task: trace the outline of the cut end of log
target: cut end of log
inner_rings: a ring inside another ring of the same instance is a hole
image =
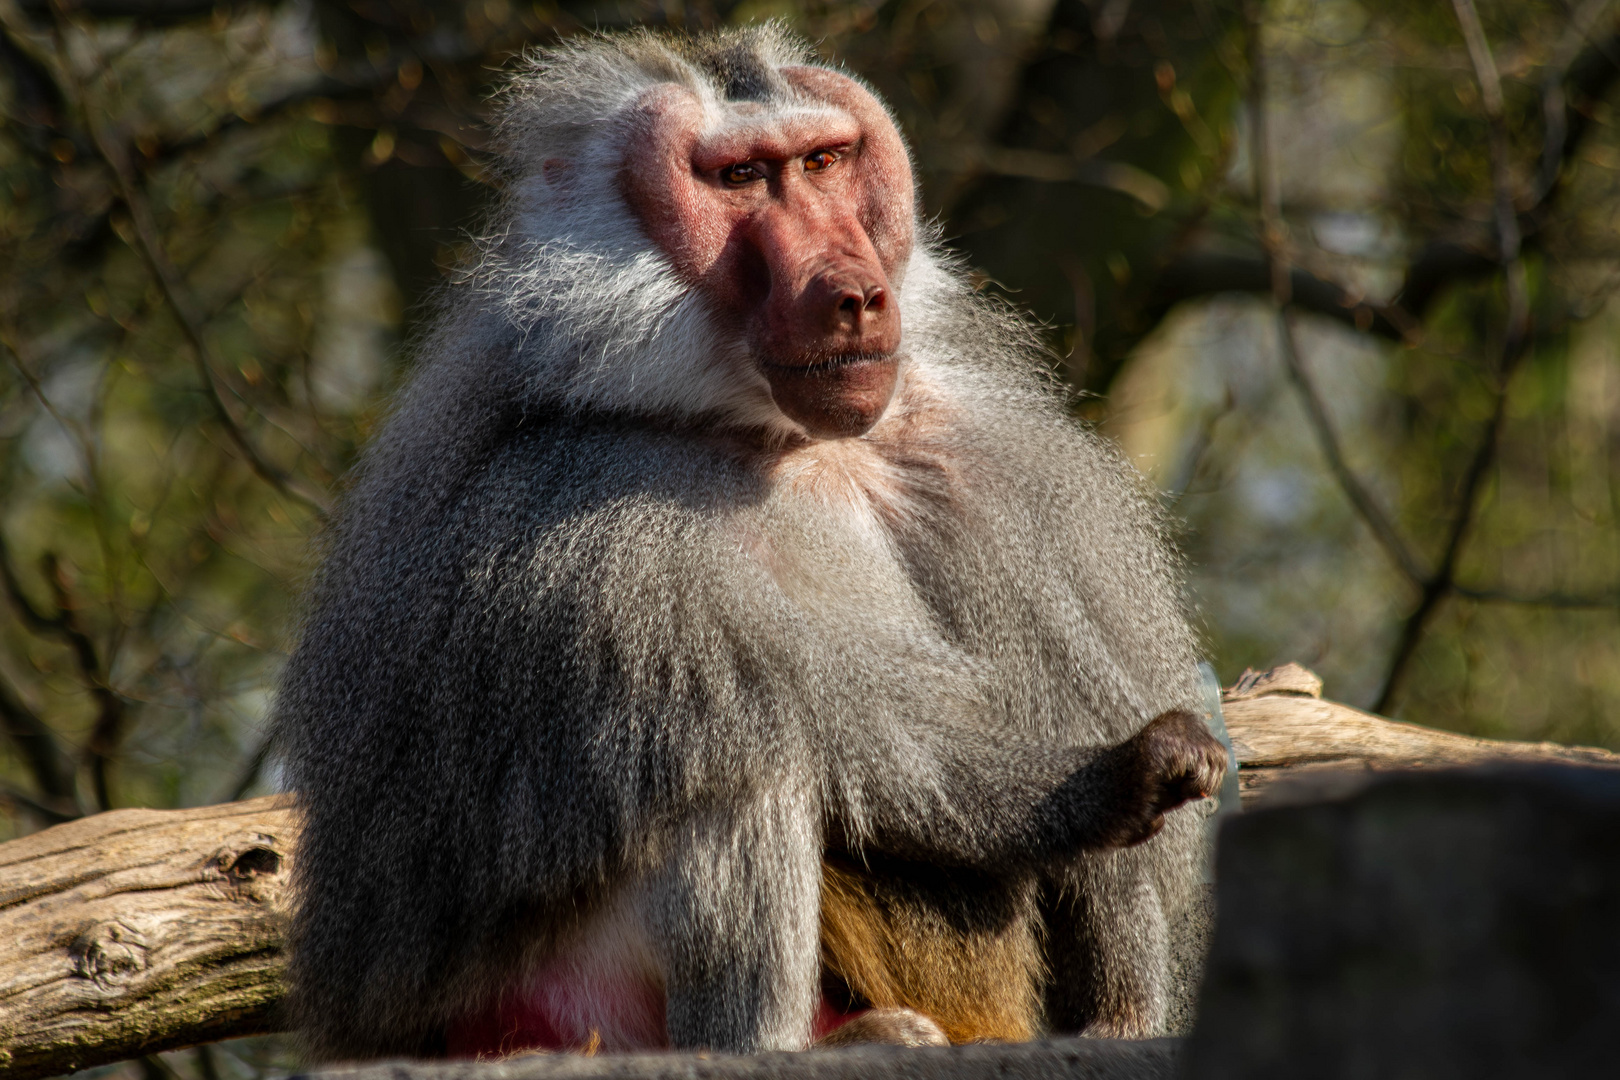
[[[1250,700],[1271,695],[1294,695],[1320,699],[1323,689],[1323,680],[1313,672],[1298,663],[1291,662],[1262,672],[1247,668],[1234,685],[1222,691],[1222,703]]]
[[[1292,663],[1264,672],[1246,671],[1234,686],[1222,692],[1223,714],[1240,768],[1239,785],[1245,807],[1261,800],[1314,801],[1333,791],[1354,792],[1375,772],[1465,767],[1498,762],[1541,762],[1620,768],[1620,755],[1597,748],[1483,739],[1384,718],[1321,697],[1322,679],[1302,666]]]

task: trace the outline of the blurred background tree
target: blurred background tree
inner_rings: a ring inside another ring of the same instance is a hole
[[[1620,745],[1620,161],[1612,91],[1620,72],[1620,7],[1605,0],[1463,0],[1414,6],[1382,0],[626,0],[620,4],[502,0],[0,0],[0,839],[106,807],[191,805],[266,792],[275,782],[261,727],[324,517],[404,370],[423,300],[457,263],[485,195],[485,96],[518,51],[592,29],[647,23],[689,29],[780,17],[881,90],[913,142],[926,207],[984,284],[1027,306],[1046,325],[1054,369],[1076,388],[1075,413],[1118,437],[1178,516],[1209,652],[1222,678],[1294,658],[1318,668],[1332,696],[1422,723],[1487,735]],[[251,1076],[278,1061],[274,1041],[131,1064],[147,1076]]]

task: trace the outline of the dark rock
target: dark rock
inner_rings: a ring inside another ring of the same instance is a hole
[[[540,1054],[492,1062],[404,1062],[322,1072],[324,1080],[993,1080],[1172,1080],[1178,1040],[1165,1039],[1136,1041],[1070,1038],[1014,1044],[914,1048],[871,1046],[756,1055],[638,1054],[589,1057],[572,1054]]]
[[[1197,992],[1202,980],[1205,961],[1213,933],[1215,910],[1215,890],[1210,884],[1201,887],[1192,902],[1180,917],[1179,925],[1171,933],[1170,979],[1173,990],[1165,1020],[1165,1033],[1184,1037],[1193,1029],[1196,1017]]]
[[[1196,1028],[1185,1049],[1185,1076],[1192,1080],[1288,1078],[1600,1076],[1620,1074],[1614,1045],[1620,1038],[1620,772],[1565,766],[1518,766],[1407,774],[1368,774],[1324,793],[1324,801],[1260,808],[1230,820],[1220,838],[1217,880],[1218,917]]]

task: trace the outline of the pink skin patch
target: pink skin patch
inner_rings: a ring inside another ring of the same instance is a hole
[[[535,976],[523,990],[507,994],[492,1011],[466,1017],[447,1028],[447,1053],[454,1058],[497,1058],[528,1050],[569,1051],[595,1045],[607,1053],[666,1048],[665,997],[661,988],[649,983],[610,977],[592,979],[575,970],[548,969]]]
[[[697,97],[685,88],[668,83],[645,91],[629,113],[619,184],[631,208],[680,276],[704,293],[747,341],[780,409],[815,438],[841,438],[865,434],[884,413],[896,388],[901,327],[895,282],[912,249],[914,208],[910,164],[895,126],[875,98],[852,79],[820,68],[788,67],[782,74],[813,106],[739,113],[714,127]]]
[[[823,996],[819,1002],[812,1026],[812,1044],[869,1010],[864,1008],[845,1010],[840,1009]]]
[[[785,78],[805,95],[830,107],[823,113],[771,115],[706,134],[704,109],[694,93],[672,83],[648,89],[630,112],[620,184],[633,211],[682,277],[745,317],[756,317],[765,298],[785,306],[825,260],[847,260],[887,279],[897,276],[910,256],[913,241],[914,199],[909,161],[897,131],[879,102],[857,83],[838,73],[809,67],[784,68]],[[728,186],[722,174],[728,164],[759,163],[769,178],[760,185]],[[809,175],[793,168],[818,149],[838,152],[839,160],[828,169]]]
[[[591,1047],[610,1053],[670,1049],[665,1024],[665,997],[662,989],[649,983],[569,981],[545,973],[532,982],[525,992],[509,995],[491,1012],[470,1016],[448,1026],[446,1053],[453,1058],[485,1059],[500,1058],[524,1051],[579,1051]],[[844,1011],[821,997],[812,1024],[812,1043],[868,1010],[862,1009]]]
[[[666,996],[661,970],[642,911],[643,896],[634,885],[604,905],[535,970],[486,1007],[471,1013],[446,1026],[446,1049],[449,1056],[463,1058],[498,1058],[529,1050],[576,1051],[591,1048],[609,1053],[667,1049]],[[816,1038],[857,1014],[842,1012],[823,1000],[819,1002],[812,1024]]]

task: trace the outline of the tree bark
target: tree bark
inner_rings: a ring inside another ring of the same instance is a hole
[[[277,1030],[275,1007],[281,996],[282,950],[287,910],[286,877],[297,829],[277,796],[181,811],[118,810],[67,823],[0,846],[0,1076],[27,1080],[218,1039]]]
[[[1523,742],[1482,739],[1391,720],[1320,698],[1321,680],[1299,665],[1290,664],[1259,675],[1250,674],[1224,693],[1222,709],[1239,765],[1239,782],[1244,804],[1248,806],[1282,778],[1303,780],[1314,773],[1461,767],[1505,760],[1620,767],[1620,755],[1606,750],[1541,742]]]
[[[276,1006],[282,996],[283,944],[289,901],[287,882],[299,830],[284,796],[179,811],[119,810],[64,824],[0,846],[0,1072],[12,1080],[30,1080],[198,1043],[279,1030]],[[1620,768],[1620,756],[1603,750],[1478,739],[1388,720],[1319,697],[1321,680],[1295,664],[1258,675],[1251,673],[1223,695],[1223,710],[1238,760],[1243,801],[1249,804],[1280,778],[1328,770],[1380,770],[1458,766],[1502,759],[1554,761]],[[746,1075],[788,1075],[776,1063]],[[670,1064],[663,1057],[647,1056],[648,1069]],[[665,1075],[631,1071],[611,1075]]]

